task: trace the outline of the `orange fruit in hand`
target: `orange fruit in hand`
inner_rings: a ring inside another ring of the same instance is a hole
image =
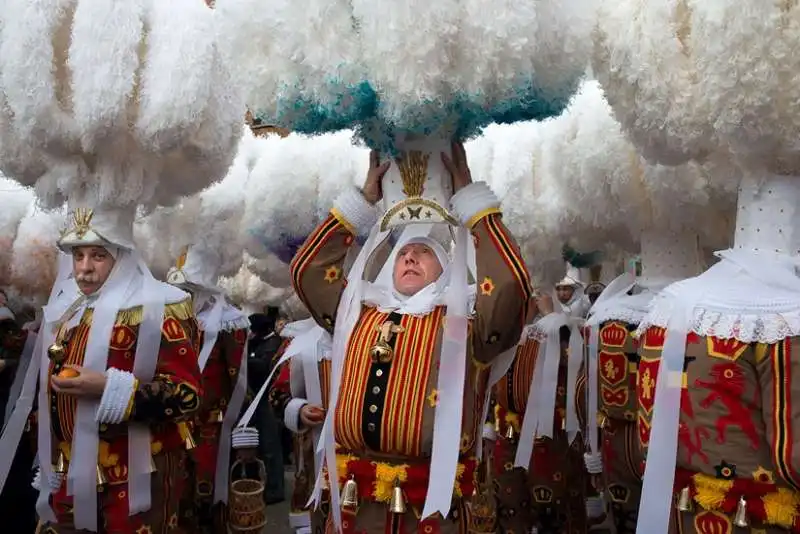
[[[74,378],[78,376],[79,376],[79,372],[72,368],[64,368],[59,372],[57,376],[60,378]]]

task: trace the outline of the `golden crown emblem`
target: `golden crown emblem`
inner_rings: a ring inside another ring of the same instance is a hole
[[[540,503],[548,503],[552,502],[553,495],[553,491],[551,489],[544,486],[538,486],[533,489],[533,495],[535,502]]]
[[[608,347],[624,347],[628,333],[627,329],[618,323],[614,322],[602,328],[599,335],[602,344]]]

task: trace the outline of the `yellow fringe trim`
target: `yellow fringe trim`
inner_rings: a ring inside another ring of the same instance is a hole
[[[521,426],[521,420],[519,415],[509,410],[502,408],[499,404],[496,405],[494,410],[495,414],[495,420],[499,420],[501,411],[505,410],[505,415],[503,420],[507,426],[511,426],[516,433],[520,432]]]
[[[763,495],[761,499],[765,509],[766,517],[766,524],[789,528],[794,525],[795,519],[800,511],[800,494],[785,488],[777,488],[776,491]],[[712,511],[719,511],[727,494],[733,487],[733,481],[717,479],[708,475],[699,473],[692,476],[695,492],[694,501],[703,508]]]
[[[776,492],[765,495],[762,499],[766,514],[767,523],[787,528],[791,528],[794,524],[800,504],[800,496],[796,493],[785,488],[778,488]]]
[[[164,311],[164,319],[173,318],[180,321],[184,321],[194,317],[194,312],[190,297],[182,301],[174,303],[166,304]],[[143,306],[137,306],[132,308],[118,311],[117,318],[115,325],[136,326],[142,323],[143,317]],[[84,324],[91,324],[93,317],[93,309],[87,309],[80,321]]]
[[[401,485],[407,481],[408,474],[407,470],[409,466],[405,464],[398,465],[381,462],[371,462],[375,467],[375,481],[372,494],[375,502],[390,503],[395,485],[398,481]],[[349,477],[347,466],[349,462],[358,460],[357,456],[337,454],[336,460],[338,476],[345,479]],[[460,482],[463,477],[466,468],[464,464],[459,463],[457,467],[455,484],[454,485],[454,494],[458,497],[462,496]],[[327,477],[327,471],[323,469],[326,477]]]

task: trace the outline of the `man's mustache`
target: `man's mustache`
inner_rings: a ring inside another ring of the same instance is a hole
[[[77,282],[96,283],[98,280],[98,276],[94,274],[88,274],[84,275],[76,275],[75,278]]]

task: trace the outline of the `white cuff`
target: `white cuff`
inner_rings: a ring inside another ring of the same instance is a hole
[[[52,477],[49,485],[50,493],[54,493],[59,490],[63,481],[63,475],[58,473],[52,473]],[[41,491],[41,484],[42,476],[41,467],[37,467],[36,473],[30,485],[36,490]]]
[[[117,424],[123,422],[125,415],[136,385],[136,377],[131,373],[114,368],[110,368],[105,372],[106,379],[106,383],[100,403],[96,415],[96,422],[103,424]]]
[[[496,433],[493,425],[489,423],[485,423],[483,426],[483,430],[482,435],[483,439],[492,441],[496,440]]]
[[[459,220],[461,224],[466,226],[473,222],[473,218],[483,212],[490,209],[496,209],[500,207],[500,201],[488,185],[484,182],[475,182],[468,185],[453,195],[451,199],[451,207],[454,214]]]
[[[586,498],[586,507],[587,517],[592,519],[602,517],[605,513],[605,503],[602,494],[600,496],[590,497]]]
[[[336,199],[333,204],[333,208],[338,215],[345,219],[346,223],[342,221],[348,229],[356,234],[364,234],[368,233],[378,218],[378,212],[376,207],[368,203],[362,193],[353,186],[344,190]]]
[[[584,459],[587,470],[590,474],[601,474],[603,471],[603,467],[602,456],[599,452],[597,453],[584,453]]]
[[[303,406],[309,403],[306,399],[298,398],[292,398],[286,406],[284,413],[284,424],[292,433],[300,433],[301,431],[300,412]]]
[[[259,443],[259,438],[258,429],[251,427],[238,427],[233,429],[232,434],[232,447],[235,449],[246,449],[257,448]]]

